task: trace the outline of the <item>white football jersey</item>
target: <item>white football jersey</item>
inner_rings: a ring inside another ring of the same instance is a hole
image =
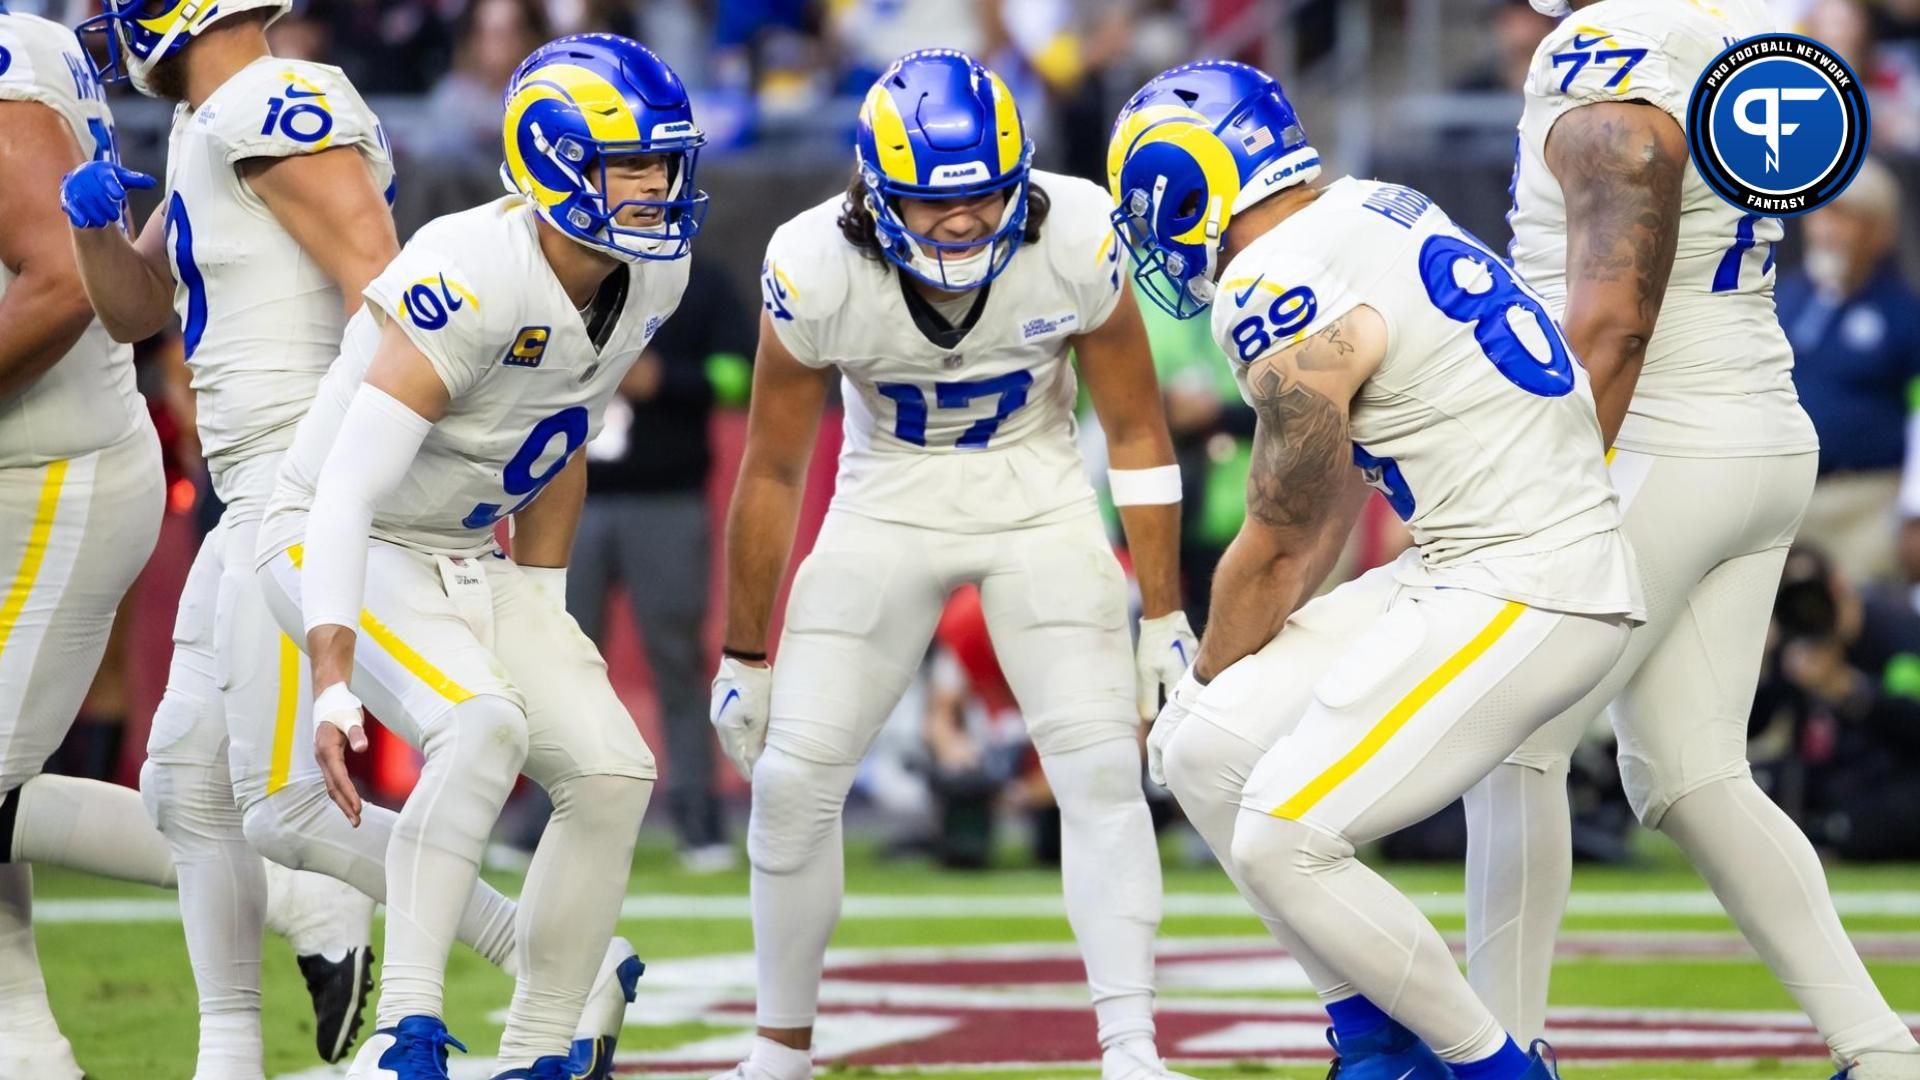
[[[833,507],[865,516],[957,532],[986,532],[1068,516],[1091,506],[1093,498],[1074,440],[1077,381],[1068,359],[1072,337],[1098,329],[1119,300],[1123,270],[1108,218],[1112,203],[1103,190],[1084,180],[1035,170],[1031,179],[1052,201],[1038,241],[1022,245],[988,287],[977,321],[953,349],[937,345],[915,324],[893,265],[850,246],[837,225],[844,199],[838,195],[783,224],[770,241],[762,278],[763,302],[779,340],[806,366],[840,370],[845,408],[844,437]]]
[[[1785,234],[1780,219],[1745,213],[1714,194],[1690,162],[1683,178],[1676,252],[1667,290],[1624,425],[1616,441],[1622,449],[1683,456],[1742,456],[1817,450],[1815,430],[1799,405],[1791,375],[1793,354],[1774,311],[1775,245]],[[1623,100],[1649,103],[1669,113],[1685,130],[1688,99],[1703,69],[1732,41],[1777,28],[1762,0],[1604,0],[1565,19],[1538,47],[1527,81],[1514,181],[1512,263],[1545,296],[1556,319],[1564,313],[1566,294],[1566,214],[1563,192],[1544,159],[1546,141],[1558,117],[1583,104]]]
[[[1400,578],[1410,584],[1462,587],[1556,611],[1640,615],[1640,600],[1630,550],[1622,535],[1616,495],[1609,481],[1589,382],[1538,297],[1506,265],[1417,190],[1344,177],[1236,255],[1223,272],[1212,314],[1213,335],[1244,381],[1246,364],[1278,347],[1300,341],[1362,304],[1377,312],[1389,328],[1387,354],[1349,406],[1353,459],[1408,526],[1419,549],[1419,561],[1403,560]]]
[[[386,138],[374,116],[340,69],[307,62],[265,56],[235,74],[194,111],[180,106],[171,132],[165,194],[166,247],[176,279],[175,303],[196,398],[199,435],[219,496],[229,503],[252,494],[222,482],[229,468],[244,460],[284,450],[339,347],[346,322],[339,287],[282,226],[237,171],[246,159],[290,157],[350,145],[364,156],[377,188],[392,194],[394,174]]]
[[[135,386],[131,348],[114,342],[97,320],[91,322],[70,351],[24,390],[0,400],[0,468],[30,466],[89,453],[127,438],[146,413]],[[102,89],[74,34],[62,25],[32,15],[10,14],[0,7],[0,100],[35,102],[53,109],[67,124],[82,154],[98,159],[117,160],[112,118]],[[5,294],[15,275],[0,263],[0,297]],[[42,193],[49,209],[55,205],[51,193]]]
[[[476,208],[436,219],[420,229],[366,293],[369,303],[351,321],[338,361],[328,372],[283,464],[258,550],[265,556],[300,541],[318,474],[389,319],[401,327],[442,378],[452,399],[447,412],[432,428],[400,487],[374,509],[373,537],[425,552],[469,556],[493,549],[495,523],[531,502],[573,454],[597,434],[620,381],[679,302],[688,280],[689,261],[648,261],[614,271],[629,275],[626,301],[605,345],[596,350],[582,317],[551,270],[539,246],[533,209],[519,196],[508,196]]]

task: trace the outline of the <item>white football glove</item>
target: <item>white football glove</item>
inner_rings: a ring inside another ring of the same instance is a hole
[[[1151,728],[1146,741],[1149,778],[1158,785],[1166,786],[1163,759],[1165,747],[1171,740],[1180,723],[1184,721],[1205,687],[1197,681],[1190,666],[1172,689]]]
[[[710,719],[723,751],[747,779],[751,782],[753,767],[766,746],[771,690],[771,665],[754,666],[730,657],[723,657],[711,687]]]
[[[1172,689],[1197,656],[1197,641],[1183,612],[1176,611],[1165,615],[1140,621],[1140,632],[1136,650],[1136,687],[1138,713],[1143,722],[1152,719],[1159,710],[1163,693],[1170,695]]]

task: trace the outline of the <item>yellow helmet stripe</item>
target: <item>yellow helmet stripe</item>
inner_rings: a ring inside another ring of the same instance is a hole
[[[897,103],[882,84],[877,84],[870,91],[862,107],[863,117],[872,129],[882,172],[890,179],[909,185],[919,183],[914,154],[908,137],[904,120]]]
[[[532,72],[522,84],[522,94],[543,88],[557,91],[556,95],[571,101],[585,118],[592,136],[603,142],[637,142],[641,136],[635,116],[618,90],[598,74],[586,68],[571,64],[551,64]]]
[[[1144,146],[1162,142],[1169,143],[1184,151],[1199,165],[1206,180],[1210,205],[1204,208],[1194,226],[1180,235],[1170,238],[1174,243],[1196,245],[1206,242],[1208,224],[1213,223],[1224,233],[1230,211],[1241,187],[1238,171],[1231,152],[1206,123],[1177,120],[1156,125],[1141,133],[1138,145]]]
[[[1190,121],[1204,126],[1207,122],[1202,114],[1185,106],[1161,104],[1142,108],[1123,116],[1110,141],[1107,162],[1107,171],[1111,196],[1117,201],[1123,196],[1118,186],[1120,175],[1126,161],[1147,130],[1164,121],[1173,120]]]
[[[180,1],[161,14],[135,20],[141,27],[150,31],[163,34],[171,29],[180,16],[182,9],[188,6],[193,0],[178,0]]]
[[[990,72],[989,77],[995,105],[995,125],[997,133],[999,163],[997,172],[1004,176],[1018,164],[1025,140],[1017,105],[1010,90],[998,75]]]

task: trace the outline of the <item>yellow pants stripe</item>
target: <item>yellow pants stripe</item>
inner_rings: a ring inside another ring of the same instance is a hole
[[[279,636],[278,697],[272,753],[266,793],[271,795],[286,786],[290,774],[294,736],[300,692],[299,664],[300,653],[292,638],[283,633]]]
[[[1373,726],[1356,746],[1311,781],[1298,793],[1269,813],[1275,817],[1295,821],[1307,813],[1327,795],[1371,760],[1414,715],[1454,680],[1508,631],[1526,609],[1525,604],[1510,600],[1473,638],[1448,658],[1404,696]]]
[[[20,562],[0,606],[0,655],[4,655],[5,647],[31,593],[45,557],[69,464],[68,460],[59,460],[47,465],[47,475],[43,481],[34,517]]]
[[[459,704],[475,696],[427,660],[373,615],[370,610],[362,608],[359,617],[360,629],[406,670],[453,704]],[[289,548],[287,553],[295,569],[301,569],[304,561],[303,546],[295,544]]]

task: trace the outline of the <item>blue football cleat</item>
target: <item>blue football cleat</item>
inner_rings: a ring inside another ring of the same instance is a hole
[[[1529,1050],[1529,1068],[1522,1076],[1522,1080],[1560,1080],[1557,1068],[1557,1056],[1550,1045],[1544,1039],[1536,1039],[1531,1044]]]
[[[638,980],[646,968],[626,939],[616,937],[612,941],[587,1001],[562,1080],[608,1080],[612,1075],[613,1060],[627,1005],[635,1000]]]
[[[1865,1053],[1843,1068],[1834,1076],[1832,1080],[1920,1080],[1920,1052],[1880,1052]]]
[[[448,1080],[447,1064],[449,1047],[465,1052],[466,1048],[449,1034],[442,1020],[425,1014],[404,1017],[394,1027],[379,1029],[363,1044],[347,1075],[348,1080]]]
[[[1391,1022],[1361,1037],[1338,1041],[1330,1027],[1327,1031],[1327,1040],[1337,1053],[1328,1074],[1328,1080],[1337,1077],[1341,1080],[1451,1080],[1453,1073],[1418,1037],[1396,1022]]]

